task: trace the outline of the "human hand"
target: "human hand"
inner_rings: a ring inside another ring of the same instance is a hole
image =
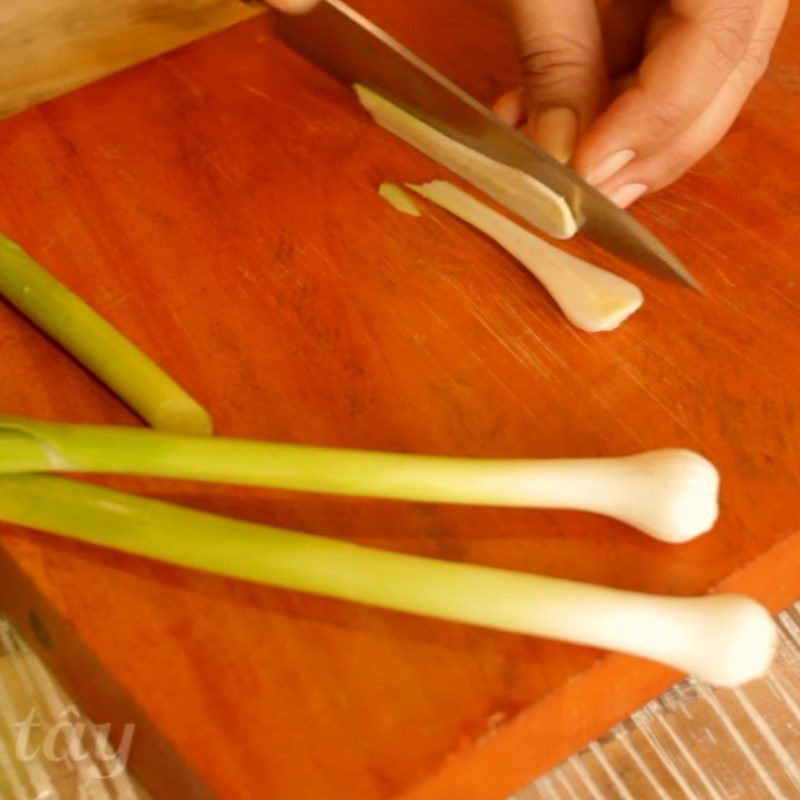
[[[266,0],[268,6],[271,6],[277,10],[289,13],[304,13],[314,7],[319,0]]]
[[[519,43],[526,85],[499,98],[494,111],[563,161],[572,160],[572,167],[624,208],[647,192],[658,190],[677,179],[722,139],[765,69],[787,10],[787,0],[520,0],[507,0]]]

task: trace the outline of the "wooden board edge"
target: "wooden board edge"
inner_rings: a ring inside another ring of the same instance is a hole
[[[449,797],[464,800],[505,800],[583,748],[680,680],[680,674],[664,666],[620,654],[612,654],[602,658],[586,671],[524,711],[492,735],[449,757],[437,770],[396,796],[396,800],[444,800]],[[798,531],[718,583],[713,591],[741,592],[756,598],[776,614],[786,609],[800,597],[800,535]],[[581,714],[580,709],[592,706],[592,715]],[[624,683],[625,691],[614,691]]]
[[[85,643],[74,628],[47,600],[18,566],[0,542],[0,611],[8,617],[20,635],[24,638],[90,719],[99,724],[110,723],[112,743],[117,746],[113,732],[121,732],[125,725],[135,725],[128,763],[129,768],[145,788],[157,798],[180,798],[184,800],[220,800],[184,759],[178,750],[143,711],[131,695],[122,687]]]

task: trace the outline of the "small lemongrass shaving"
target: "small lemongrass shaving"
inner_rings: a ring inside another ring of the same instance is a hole
[[[379,187],[378,194],[392,206],[396,210],[400,212],[414,217],[418,217],[422,216],[419,208],[411,196],[398,185],[391,182],[382,182]]]
[[[528,174],[496,161],[447,136],[364,86],[356,84],[354,88],[362,105],[379,125],[432,159],[471,183],[508,209],[555,238],[566,239],[572,237],[578,229],[572,212],[564,198]]]
[[[708,460],[690,450],[664,449],[623,457],[561,459],[485,459],[406,454],[319,447],[220,437],[185,436],[125,427],[66,424],[0,415],[0,473],[23,471],[54,471],[128,474],[269,487],[279,489],[414,501],[515,507],[572,509],[602,514],[626,523],[664,542],[685,542],[711,529],[718,515],[719,473]]]
[[[733,594],[692,597],[660,596],[499,569],[379,550],[321,536],[289,531],[226,518],[89,484],[41,475],[0,475],[0,520],[129,553],[219,575],[425,616],[608,649],[662,662],[716,685],[735,686],[765,673],[776,649],[777,630],[768,610],[750,598]]]
[[[103,317],[35,261],[16,243],[0,234],[0,294],[36,325],[50,336],[112,390],[146,421],[154,427],[173,432],[203,434],[212,432],[213,424],[209,413],[165,372]]]
[[[497,212],[458,187],[446,181],[439,180],[421,185],[407,185],[422,196],[444,208],[490,237],[520,262],[541,282],[570,321],[577,327],[588,332],[608,331],[616,328],[643,304],[643,296],[638,287],[624,279],[556,248]]]

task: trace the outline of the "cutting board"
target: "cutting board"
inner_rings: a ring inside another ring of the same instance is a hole
[[[647,297],[643,309],[615,333],[590,335],[571,328],[531,276],[479,234],[431,207],[421,220],[399,215],[375,194],[382,179],[424,181],[444,172],[372,124],[344,88],[272,38],[264,18],[254,19],[0,123],[0,227],[151,354],[212,410],[220,433],[294,442],[470,456],[611,456],[668,446],[694,447],[716,461],[723,476],[722,515],[715,531],[684,547],[659,544],[618,523],[576,512],[460,508],[344,499],[121,477],[104,483],[216,512],[389,549],[655,592],[689,595],[723,587],[752,593],[777,610],[800,596],[799,444],[800,161],[795,132],[800,112],[800,8],[795,4],[772,67],[726,141],[678,184],[638,205],[637,216],[683,258],[707,288],[704,295],[646,274],[576,239],[568,249],[638,281]],[[158,797],[301,800],[501,800],[673,682],[677,674],[645,661],[554,642],[491,632],[216,578],[4,526],[0,535],[0,603],[97,722],[137,724],[130,764]],[[363,0],[360,7],[486,103],[518,80],[511,39],[494,2]],[[0,305],[0,408],[6,412],[72,421],[139,425],[139,421],[67,356],[6,305]]]
[[[0,73],[0,118],[7,116],[225,27],[255,14],[255,7],[247,6],[239,0],[116,0],[112,3],[98,3],[93,0],[37,0],[33,3],[16,0],[0,0],[0,51],[3,55]]]

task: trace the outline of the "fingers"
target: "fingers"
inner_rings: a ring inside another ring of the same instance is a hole
[[[492,110],[507,123],[513,127],[517,127],[523,124],[527,118],[527,111],[524,88],[520,87],[509,91],[502,95],[495,103]]]
[[[599,21],[593,0],[560,0],[556,4],[550,0],[509,0],[508,4],[517,36],[525,80],[525,95],[527,115],[524,130],[531,138],[562,161],[569,160],[579,134],[588,127],[600,107],[606,87],[606,74]],[[504,107],[510,111],[518,111],[518,99],[512,98]]]
[[[755,31],[743,56],[729,78],[706,107],[691,123],[659,150],[643,157],[629,157],[627,163],[621,161],[605,175],[600,175],[599,188],[624,208],[646,192],[660,189],[674,181],[715,146],[722,138],[736,119],[746,99],[764,72],[787,9],[788,0],[771,0],[762,6]]]
[[[600,12],[607,67],[610,75],[614,77],[635,71],[648,49],[645,44],[647,32],[657,0],[611,0],[602,7]]]
[[[271,6],[280,11],[291,13],[304,13],[310,10],[317,4],[318,0],[267,0],[267,5]]]
[[[646,159],[665,149],[673,139],[685,132],[700,116],[737,69],[749,51],[763,4],[783,0],[672,0],[672,13],[659,40],[641,64],[636,85],[619,96],[586,135],[576,156],[576,167],[596,183],[607,177],[609,159],[623,152],[630,159]]]

